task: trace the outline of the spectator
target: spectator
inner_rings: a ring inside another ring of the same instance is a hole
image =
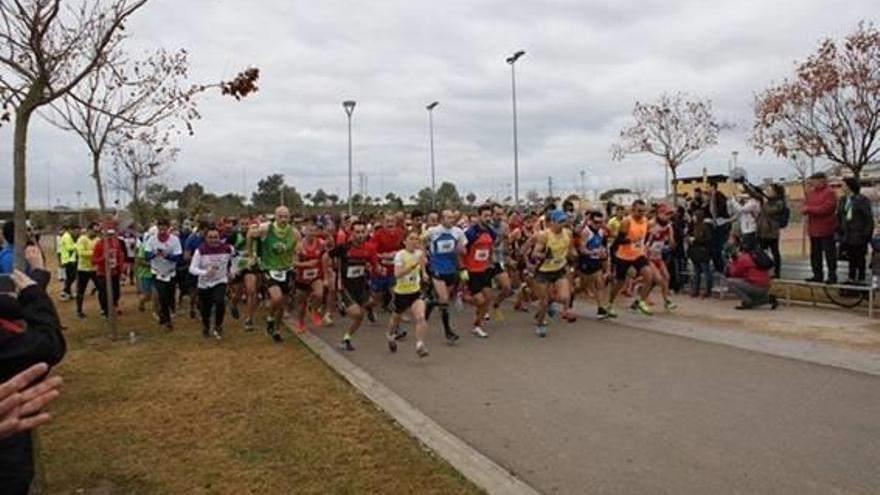
[[[2,249],[0,249],[0,274],[11,274],[13,269],[14,255],[14,222],[10,221],[3,224],[2,234],[4,243]]]
[[[693,198],[689,202],[689,211],[692,215],[696,210],[705,208],[705,198],[703,192],[701,188],[695,188]]]
[[[823,255],[827,264],[828,276],[826,283],[831,284],[837,283],[837,259],[835,241],[835,232],[837,224],[837,198],[835,192],[827,185],[827,177],[822,171],[812,175],[809,179],[808,188],[804,204],[801,211],[807,217],[808,225],[808,234],[810,238],[811,262],[813,276],[807,279],[808,282],[823,282]]]
[[[782,185],[778,184],[771,184],[767,192],[767,198],[762,205],[760,213],[758,217],[758,233],[760,240],[760,245],[762,249],[769,250],[774,261],[774,271],[773,276],[777,279],[781,277],[781,258],[779,246],[780,236],[780,230],[786,210],[785,197],[785,191]]]
[[[705,213],[704,209],[696,209],[694,212],[693,234],[690,240],[688,254],[694,266],[694,273],[691,296],[696,297],[700,296],[701,279],[705,276],[706,282],[706,290],[702,294],[703,298],[707,298],[711,295],[714,274],[710,267],[711,256],[710,255],[710,247],[712,235],[712,228],[710,224],[706,222]]]
[[[750,194],[746,194],[739,198],[740,203],[731,203],[736,210],[736,215],[739,221],[739,236],[742,241],[744,249],[750,251],[758,247],[758,227],[757,222],[761,207],[759,201]]]
[[[98,296],[102,316],[107,318],[109,309],[108,296],[112,290],[114,308],[119,312],[120,286],[120,279],[125,265],[125,249],[121,242],[116,235],[115,229],[110,228],[105,239],[97,239],[92,256],[92,262],[95,269],[96,278],[95,282],[98,289]],[[107,286],[107,259],[109,259],[110,277],[110,287]]]
[[[670,287],[675,293],[679,293],[683,289],[684,281],[681,273],[687,269],[687,257],[686,248],[684,240],[687,238],[688,222],[688,215],[684,206],[678,205],[672,219],[673,231],[674,238],[677,240],[672,249],[672,254],[667,263],[667,267],[671,276]]]
[[[846,258],[849,264],[849,270],[847,284],[858,283],[864,283],[866,279],[866,264],[867,246],[871,239],[874,228],[873,212],[870,200],[861,193],[860,181],[856,178],[852,177],[844,179],[846,195],[839,200],[838,214],[839,236],[841,243],[841,250],[846,253]]]
[[[776,297],[769,294],[770,283],[769,270],[762,269],[756,265],[753,253],[745,249],[737,242],[734,246],[734,252],[730,263],[727,268],[727,283],[729,288],[742,302],[735,309],[742,310],[752,309],[769,303],[772,310],[779,306]]]
[[[47,379],[26,390],[27,385],[46,373],[48,366],[54,366],[63,358],[66,348],[57,313],[49,297],[41,285],[49,282],[49,274],[42,269],[42,255],[35,247],[26,251],[25,256],[32,268],[35,277],[30,277],[19,271],[14,271],[10,278],[14,286],[14,292],[0,295],[0,382],[6,382],[0,387],[1,395],[10,394],[10,390],[22,390],[17,396],[13,393],[5,398],[13,403],[18,402],[19,407],[10,410],[0,406],[0,436],[7,435],[0,440],[0,494],[27,494],[34,474],[34,467],[30,429],[46,422],[50,418],[40,410],[58,395],[57,389],[60,384],[60,378]],[[34,278],[41,280],[40,285]],[[8,406],[9,402],[1,402]]]
[[[90,224],[86,233],[81,235],[77,241],[77,274],[76,313],[78,318],[84,319],[83,305],[85,296],[89,281],[97,288],[97,282],[92,258],[95,247],[98,242],[99,226],[94,222]]]
[[[712,235],[710,247],[710,254],[715,270],[720,273],[724,273],[725,266],[723,250],[729,236],[731,227],[730,222],[731,222],[730,215],[728,211],[728,198],[718,190],[718,183],[713,181],[709,185],[709,193],[705,203],[705,209],[707,213],[707,218],[711,220],[712,228]]]

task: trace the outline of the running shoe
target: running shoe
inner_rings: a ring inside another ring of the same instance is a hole
[[[254,331],[255,327],[254,323],[252,319],[249,318],[245,320],[244,325],[244,329],[246,332],[250,332]]]
[[[638,299],[634,299],[631,304],[629,308],[633,311],[638,311],[639,309],[639,303],[640,301]]]
[[[605,309],[606,308],[599,307],[597,311],[597,319],[601,321],[605,320],[611,317],[610,313]]]
[[[214,328],[212,333],[213,333],[214,338],[219,341],[222,340],[223,331],[222,327],[218,327],[220,326]]]
[[[317,311],[312,311],[311,316],[311,322],[313,326],[313,327],[317,328],[321,326],[323,322],[322,318],[319,312]]]
[[[416,353],[419,358],[424,358],[428,356],[429,356],[429,352],[427,350],[424,346],[417,346],[416,349]]]
[[[488,313],[484,315],[484,321],[490,321],[491,317],[492,316]]]
[[[283,341],[283,337],[280,332],[275,331],[274,333],[273,331],[272,338],[273,342],[278,343],[284,342]]]
[[[405,330],[397,329],[393,334],[395,340],[400,340],[404,339],[407,335],[407,331]]]
[[[473,335],[479,338],[487,338],[490,336],[479,326],[475,326],[471,331]]]
[[[451,330],[444,330],[445,336],[446,339],[448,344],[451,344],[457,342],[460,338],[460,336],[456,333]]]
[[[540,324],[536,326],[536,335],[541,338],[545,338],[547,334],[547,330],[546,325],[542,324]]]
[[[555,303],[550,303],[548,306],[546,311],[548,316],[551,318],[555,318],[558,313],[558,308],[557,308]]]
[[[612,318],[616,318],[619,316],[613,307],[608,307],[607,310],[608,317]]]
[[[493,310],[492,315],[492,320],[496,322],[503,322],[504,320],[504,316],[502,312],[499,307],[495,307]]]
[[[324,313],[323,320],[323,325],[328,327],[334,325],[334,321],[331,316],[331,313],[328,311]]]
[[[665,300],[664,305],[665,310],[670,311],[677,309],[677,305],[673,302],[670,300]]]
[[[367,313],[367,318],[369,322],[375,324],[376,322],[376,320],[374,312],[372,309],[369,309]]]
[[[230,316],[234,319],[238,320],[240,317],[240,313],[237,305],[232,305],[230,308]]]
[[[642,314],[646,316],[650,316],[654,314],[653,313],[649,307],[645,302],[641,300],[637,300],[636,302],[637,310]]]
[[[392,353],[396,353],[398,346],[394,334],[390,334],[386,335],[387,344],[390,352]]]
[[[346,352],[351,352],[355,350],[355,349],[351,343],[350,339],[343,339],[339,346],[341,350],[348,351]]]

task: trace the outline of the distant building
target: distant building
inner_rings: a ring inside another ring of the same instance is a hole
[[[717,183],[719,191],[729,197],[734,196],[739,193],[739,186],[730,180],[729,176],[724,174],[715,174],[709,175],[706,168],[703,168],[703,174],[699,176],[681,177],[673,181],[673,191],[677,191],[680,198],[688,198],[693,197],[696,189],[700,189],[705,193],[708,188],[710,183]]]

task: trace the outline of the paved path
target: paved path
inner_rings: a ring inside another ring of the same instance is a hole
[[[827,367],[630,327],[625,325],[581,320],[573,325],[553,324],[549,338],[541,340],[532,335],[527,315],[509,315],[505,323],[488,325],[492,338],[481,341],[466,335],[455,348],[440,344],[439,320],[432,321],[432,356],[423,360],[416,359],[409,339],[395,356],[384,347],[383,327],[366,325],[355,341],[358,350],[348,356],[351,360],[439,423],[544,493],[599,494],[877,494],[880,482],[880,377]],[[319,336],[335,343],[341,329],[322,330]],[[461,329],[466,322],[463,314],[457,320]]]

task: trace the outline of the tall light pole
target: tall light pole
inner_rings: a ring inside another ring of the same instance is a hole
[[[352,100],[347,100],[342,103],[348,119],[348,213],[350,217],[353,213],[352,196],[352,144],[351,121],[353,112],[356,105],[356,102]]]
[[[430,144],[431,174],[432,209],[436,209],[436,199],[435,176],[434,142],[433,125],[433,110],[439,105],[439,101],[435,101],[426,106],[429,114]]]
[[[516,94],[515,71],[515,62],[527,52],[520,50],[505,59],[511,67],[512,96],[513,116],[513,132],[514,154],[514,200],[515,208],[519,208],[519,192],[518,159],[518,143],[517,120],[517,103]]]

